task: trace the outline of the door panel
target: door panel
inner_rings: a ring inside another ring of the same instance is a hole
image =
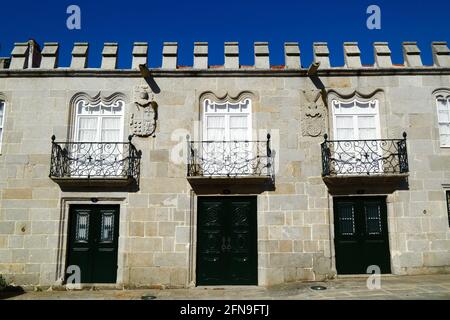
[[[202,267],[197,268],[199,278],[203,280],[205,284],[215,284],[220,283],[225,269],[224,257],[222,253],[224,245],[226,247],[225,230],[224,212],[221,201],[199,201],[198,232],[198,265]]]
[[[197,285],[244,285],[257,284],[257,246],[256,223],[256,197],[228,197],[216,198],[207,197],[199,198],[198,211]]]
[[[339,274],[365,274],[369,265],[376,265],[380,267],[382,273],[390,273],[390,260],[387,225],[386,203],[384,197],[354,197],[350,198],[334,198],[335,243],[336,267]]]
[[[119,223],[119,206],[115,205],[74,205],[70,207],[69,216],[69,226],[67,266],[72,265],[80,266],[82,283],[115,283],[117,275],[117,258]]]

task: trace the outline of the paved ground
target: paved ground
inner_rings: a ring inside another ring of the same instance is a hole
[[[219,300],[234,299],[238,300],[295,299],[305,300],[318,299],[375,299],[380,300],[429,299],[450,300],[450,274],[448,275],[404,276],[382,276],[381,281],[381,289],[369,290],[366,283],[367,278],[340,278],[326,282],[304,282],[292,283],[269,288],[251,287],[196,288],[188,289],[166,289],[160,290],[156,289],[138,290],[90,290],[68,291],[32,291],[11,297],[8,299],[22,299],[27,300],[44,299],[97,300],[122,299],[141,300],[143,295],[154,296],[158,299],[204,299]],[[310,286],[323,285],[328,289],[321,291],[313,291]]]

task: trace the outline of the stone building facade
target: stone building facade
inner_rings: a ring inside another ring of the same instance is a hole
[[[357,43],[344,43],[345,66],[330,66],[327,43],[314,43],[314,62],[309,68],[301,63],[298,43],[285,43],[285,66],[270,66],[268,43],[254,43],[255,66],[240,66],[238,43],[225,43],[224,66],[208,65],[208,43],[195,43],[193,67],[177,66],[177,43],[164,43],[162,68],[147,69],[147,43],[134,43],[130,69],[116,69],[118,46],[113,42],[104,45],[101,68],[88,68],[88,43],[75,43],[70,68],[58,67],[58,43],[45,43],[42,48],[33,41],[16,44],[9,58],[0,59],[0,272],[8,281],[25,286],[59,286],[72,281],[79,271],[82,282],[130,287],[182,287],[235,284],[267,286],[299,280],[321,280],[341,275],[374,272],[401,274],[445,273],[450,270],[449,190],[450,186],[450,52],[445,42],[432,43],[433,65],[424,67],[417,43],[403,43],[404,65],[393,65],[388,43],[374,43],[375,65],[362,65]]]

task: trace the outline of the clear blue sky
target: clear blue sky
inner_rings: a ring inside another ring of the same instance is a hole
[[[284,0],[226,0],[222,1],[178,0],[130,0],[126,1],[78,0],[33,0],[2,1],[0,27],[0,56],[9,56],[15,42],[20,42],[33,38],[40,43],[55,41],[60,42],[60,66],[68,66],[73,42],[90,42],[89,67],[99,67],[103,42],[119,42],[119,67],[128,68],[131,63],[131,48],[134,41],[149,41],[149,63],[152,67],[160,65],[163,41],[177,41],[179,45],[179,65],[192,65],[193,41],[209,41],[210,64],[223,64],[223,42],[228,41],[240,41],[241,64],[253,65],[253,41],[269,41],[272,65],[283,64],[283,42],[288,41],[299,41],[302,53],[302,65],[309,65],[312,59],[312,43],[316,41],[328,41],[330,49],[332,65],[343,65],[342,42],[347,41],[359,41],[364,65],[373,63],[372,42],[377,41],[389,41],[395,63],[402,63],[401,41],[418,41],[426,64],[431,64],[431,41],[450,41],[450,0],[370,0],[328,0],[324,1]],[[67,30],[66,25],[66,9],[71,3],[81,7],[81,30]],[[371,3],[381,7],[381,30],[369,30],[366,26],[366,9]]]

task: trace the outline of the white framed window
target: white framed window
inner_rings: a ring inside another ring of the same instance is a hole
[[[4,101],[0,100],[0,155],[2,151],[2,143],[4,128],[5,116],[6,112],[5,107],[6,105]]]
[[[332,107],[333,117],[334,139],[338,142],[334,143],[335,170],[341,174],[350,174],[362,172],[369,173],[379,173],[383,172],[382,151],[378,143],[374,141],[381,138],[379,115],[379,101],[375,99],[367,101],[362,101],[356,99],[349,101],[332,100]]]
[[[360,101],[356,99],[348,102],[344,102],[336,100],[332,100],[333,116],[334,140],[372,140],[381,138],[379,120],[379,101],[376,99],[369,101]]]
[[[252,170],[252,165],[251,161],[253,154],[252,150],[253,146],[252,137],[252,106],[249,97],[237,102],[216,102],[206,99],[203,104],[203,122],[201,155],[203,163],[203,169],[207,175],[232,175],[236,176],[249,174]]]
[[[437,111],[438,117],[438,121],[440,140],[440,147],[450,147],[450,94],[446,95],[440,94],[436,96]]]
[[[70,168],[79,176],[103,176],[112,175],[116,176],[120,175],[124,169],[123,157],[124,147],[123,141],[124,113],[125,104],[123,100],[116,100],[115,102],[106,104],[102,102],[92,103],[85,100],[81,100],[75,103],[75,122],[73,136],[74,143],[69,144],[70,159],[71,157]]]
[[[208,141],[250,141],[252,138],[252,108],[250,99],[245,99],[239,102],[234,103],[228,102],[217,103],[208,99],[204,101],[203,120],[203,140]]]
[[[121,142],[123,138],[124,109],[125,103],[121,99],[111,104],[97,103],[99,104],[92,104],[83,100],[81,100],[76,103],[76,112],[74,136],[73,138],[75,142]]]

